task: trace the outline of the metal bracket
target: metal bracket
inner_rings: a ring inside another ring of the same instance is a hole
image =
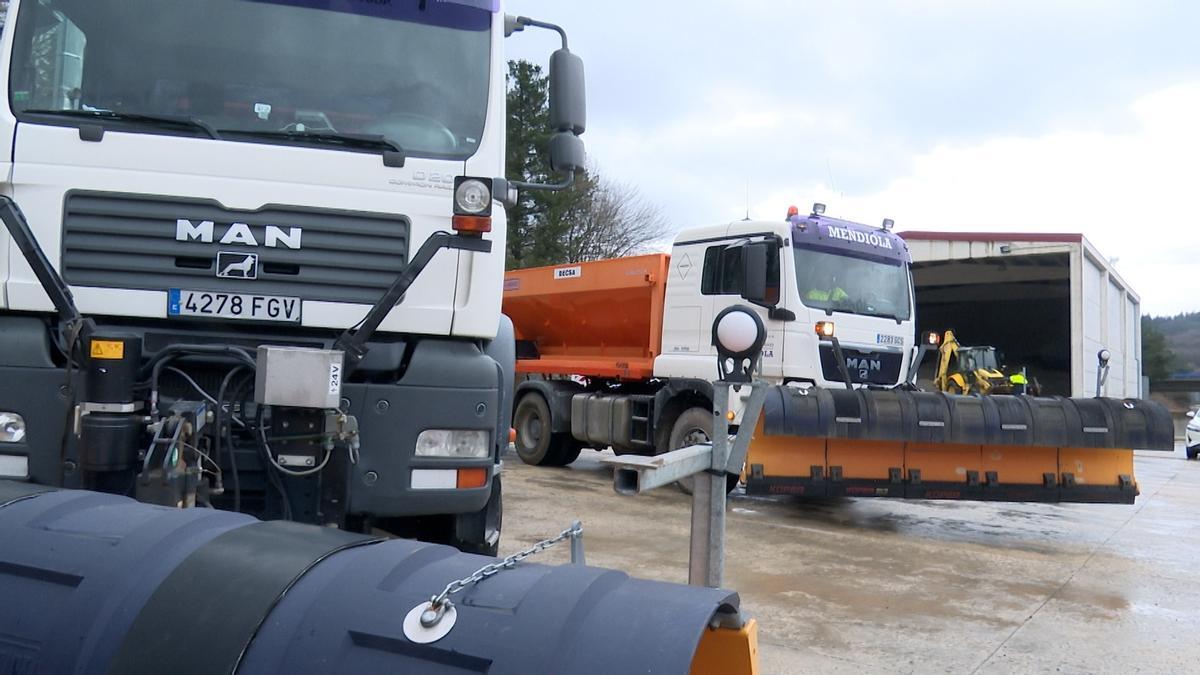
[[[733,387],[749,386],[750,390],[736,436],[730,438],[728,412],[731,384],[724,382],[714,382],[714,407],[713,442],[685,447],[652,457],[624,456],[602,460],[614,468],[614,488],[619,494],[636,495],[693,475],[693,497],[691,517],[691,539],[689,561],[689,584],[720,587],[723,575],[725,543],[726,475],[741,473],[770,385],[761,381]]]
[[[617,493],[625,495],[634,495],[643,493],[662,486],[672,484],[683,478],[707,471],[712,465],[712,444],[702,444],[689,446],[660,455],[650,457],[630,455],[602,459],[602,462],[614,468],[614,488]]]
[[[412,608],[405,617],[403,624],[404,635],[412,642],[419,644],[427,644],[435,642],[446,636],[455,627],[457,616],[457,611],[452,602],[446,601],[435,609],[427,602],[423,602]]]
[[[347,378],[361,362],[369,349],[367,343],[375,331],[391,311],[402,299],[409,288],[439,251],[445,249],[486,253],[491,251],[492,242],[478,237],[436,232],[427,239],[385,292],[371,308],[360,324],[343,332],[334,344],[334,349],[345,353],[345,358],[343,378]]]
[[[764,383],[751,384],[752,390],[743,412],[743,420],[731,446],[728,434],[728,422],[724,410],[728,408],[729,384],[716,382],[714,388],[714,442],[689,446],[654,456],[627,455],[601,459],[603,463],[614,468],[614,488],[617,493],[625,495],[640,494],[665,485],[670,485],[684,478],[711,471],[720,474],[740,474],[769,386]]]
[[[64,326],[70,327],[67,333],[73,333],[75,340],[82,344],[95,332],[95,323],[89,318],[85,318],[80,314],[68,285],[48,258],[35,237],[22,211],[12,199],[6,196],[0,196],[0,220],[6,228],[12,241],[16,244],[41,286],[53,304]]]
[[[583,530],[581,521],[575,520],[572,524],[569,535],[570,541],[571,564],[576,565],[586,565],[583,537]]]
[[[830,343],[835,357],[839,373],[842,377],[846,389],[852,391],[854,388],[846,363],[844,353],[841,348],[840,342],[836,336],[821,337],[822,341]]]

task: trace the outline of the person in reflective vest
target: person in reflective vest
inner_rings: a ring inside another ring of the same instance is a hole
[[[831,273],[827,282],[823,284],[815,280],[812,281],[813,286],[804,296],[806,300],[818,302],[837,302],[847,300],[849,297],[845,290],[840,287],[836,273]]]

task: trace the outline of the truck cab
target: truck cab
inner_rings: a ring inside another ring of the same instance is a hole
[[[568,51],[561,27],[502,13],[500,0],[349,2],[342,0],[14,0],[8,3],[0,52],[0,210],[5,227],[0,233],[0,416],[21,427],[20,437],[0,438],[0,478],[128,493],[155,504],[208,506],[359,530],[377,527],[494,554],[500,529],[500,457],[507,446],[513,345],[510,325],[500,312],[505,243],[505,206],[516,197],[505,176],[505,37],[528,27],[555,29],[564,44],[550,59],[557,90],[549,102],[557,130],[549,156],[555,172],[572,174],[582,163],[582,63]],[[523,189],[561,189],[565,184],[520,184]]]
[[[913,295],[907,247],[888,227],[876,228],[825,216],[819,204],[807,218],[792,213],[783,221],[741,221],[685,230],[677,238],[670,253],[512,271],[505,275],[504,311],[514,322],[517,341],[516,371],[526,378],[517,385],[514,423],[517,453],[528,463],[560,466],[574,461],[582,447],[612,448],[619,454],[657,454],[705,439],[712,429],[713,380],[718,376],[717,350],[713,344],[713,319],[733,305],[751,306],[767,329],[759,375],[771,383],[810,387],[893,387],[905,381],[914,346]],[[741,404],[735,399],[731,408],[740,422]]]
[[[736,221],[724,225],[684,230],[673,245],[664,305],[661,354],[654,360],[655,377],[711,379],[716,374],[716,351],[711,339],[712,320],[727,307],[744,304],[755,309],[768,331],[762,354],[761,376],[773,382],[832,387],[845,386],[832,343],[813,330],[818,322],[831,322],[845,361],[846,372],[853,386],[894,386],[902,382],[912,357],[914,304],[908,254],[904,241],[889,230],[825,216],[819,204],[809,216],[790,215],[784,222]]]

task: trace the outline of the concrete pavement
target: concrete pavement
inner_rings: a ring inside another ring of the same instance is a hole
[[[1193,572],[1200,560],[1200,463],[1184,461],[1181,447],[1174,453],[1138,453],[1136,471],[1142,494],[1135,505],[1065,505],[839,499],[815,501],[784,497],[748,497],[737,492],[729,502],[726,586],[741,592],[744,610],[759,619],[764,672],[941,672],[970,673],[1191,671],[1200,661],[1200,585]],[[690,498],[670,487],[639,497],[621,497],[611,490],[611,471],[599,464],[600,453],[587,451],[566,470],[525,466],[510,452],[505,467],[505,522],[501,555],[516,551],[580,518],[584,525],[588,562],[650,578],[686,583]],[[542,554],[540,562],[566,562],[569,552],[561,547]]]

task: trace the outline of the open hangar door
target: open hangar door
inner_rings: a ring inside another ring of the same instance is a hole
[[[913,272],[918,333],[953,330],[961,346],[995,346],[1001,362],[1011,373],[1025,367],[1032,382],[1035,377],[1043,395],[1072,396],[1071,251],[1045,251],[1043,246],[1023,253],[1014,245],[971,246],[971,242],[938,242],[950,249],[961,243],[961,251],[935,251],[934,242],[909,242],[914,251]],[[917,379],[930,386],[936,369],[936,354],[928,355]]]

